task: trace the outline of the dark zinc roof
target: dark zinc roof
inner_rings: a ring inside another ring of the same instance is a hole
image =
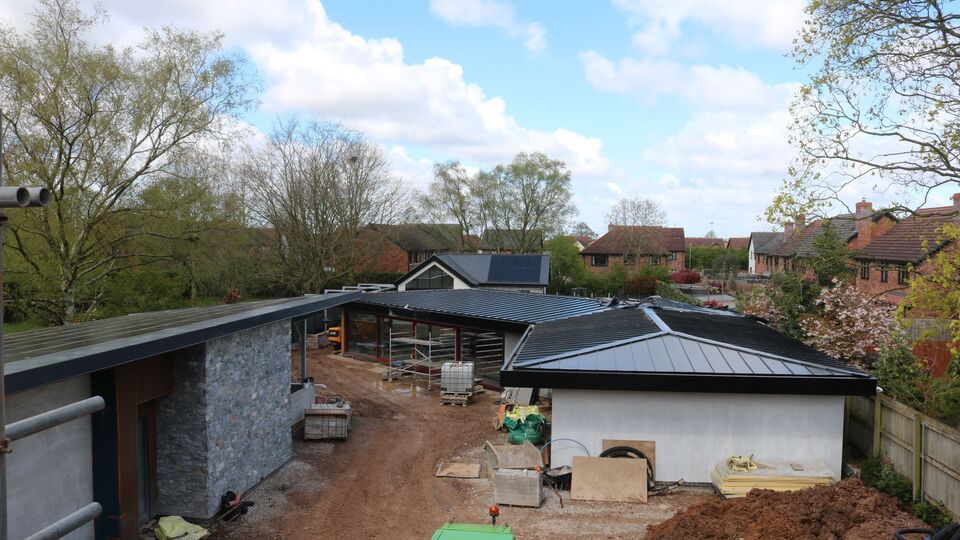
[[[395,282],[399,284],[419,274],[433,263],[437,263],[471,286],[501,286],[510,285],[546,287],[549,283],[550,255],[473,254],[440,254],[433,256]]]
[[[578,317],[574,326],[567,320],[548,322],[533,326],[501,371],[501,383],[510,386],[589,389],[794,394],[867,395],[876,391],[876,381],[868,375],[772,330],[755,320],[725,312],[713,314],[704,311],[657,307],[644,304]]]
[[[125,363],[191,346],[248,329],[285,320],[305,318],[326,309],[360,297],[360,292],[350,292],[182,309],[133,314],[114,318],[16,333],[4,339],[5,389],[11,392],[111,367]]]
[[[419,313],[430,313],[526,325],[591,313],[607,309],[605,302],[598,299],[530,293],[491,289],[470,289],[448,290],[424,290],[367,294],[358,300],[350,303],[347,308],[362,311],[366,308],[383,308],[409,316]]]
[[[521,364],[526,361],[543,358],[636,337],[660,332],[660,328],[641,309],[613,309],[590,315],[567,318],[537,325],[535,330],[523,342],[514,359],[514,364]]]

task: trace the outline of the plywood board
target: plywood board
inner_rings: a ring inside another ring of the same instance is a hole
[[[656,441],[629,440],[608,439],[602,439],[601,452],[610,448],[618,446],[627,446],[635,448],[644,453],[647,457],[655,474],[656,468],[656,456],[655,458],[656,445]]]
[[[479,463],[441,463],[435,475],[439,477],[466,478],[479,478],[481,466]]]
[[[627,459],[574,456],[572,465],[573,471],[572,477],[571,498],[577,500],[621,502],[647,502],[647,462],[642,459]]]
[[[494,469],[530,469],[543,468],[543,462],[539,450],[527,440],[521,445],[495,445],[487,441],[485,445],[485,453],[489,472],[492,476]]]

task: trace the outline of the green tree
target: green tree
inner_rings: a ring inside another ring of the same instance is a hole
[[[848,247],[846,242],[839,237],[834,226],[828,220],[823,223],[820,233],[813,239],[813,255],[803,263],[815,273],[818,283],[822,286],[830,286],[835,280],[848,281],[854,276],[854,268],[852,264],[853,251]]]
[[[766,320],[776,329],[785,334],[801,341],[805,337],[800,321],[806,316],[816,312],[815,302],[820,290],[819,285],[807,279],[803,274],[795,272],[779,272],[772,275],[768,284],[755,288],[745,300],[743,308],[744,313],[757,316]]]
[[[960,183],[960,85],[955,71],[960,52],[960,17],[953,3],[941,0],[809,0],[804,26],[795,42],[794,57],[802,69],[811,73],[809,81],[802,86],[790,110],[794,119],[791,139],[799,153],[778,199],[782,208],[810,206],[839,199],[843,188],[864,178],[881,177],[873,183],[894,184],[926,201],[930,191],[944,185]],[[767,218],[776,221],[777,208]]]
[[[420,207],[436,222],[446,222],[451,219],[460,225],[463,236],[479,235],[486,222],[486,216],[483,205],[482,186],[478,184],[478,175],[469,173],[458,160],[444,163],[435,163],[434,168],[434,179],[421,198]]]
[[[497,165],[492,171],[482,171],[478,176],[474,192],[481,202],[482,211],[488,230],[494,231],[496,237],[520,253],[528,253],[540,250],[543,237],[561,233],[564,225],[577,212],[572,202],[571,174],[563,161],[552,159],[541,153],[520,153],[508,165]]]
[[[189,153],[203,141],[221,134],[223,120],[249,107],[251,84],[241,59],[222,52],[222,36],[180,30],[173,28],[149,29],[138,49],[121,49],[89,43],[84,36],[102,17],[85,15],[72,0],[43,0],[39,5],[32,31],[24,34],[10,28],[0,29],[0,106],[6,124],[2,165],[9,184],[47,186],[54,197],[48,210],[19,213],[11,222],[6,244],[21,265],[35,275],[33,306],[53,322],[71,321],[79,310],[94,310],[112,276],[141,263],[140,229],[126,227],[128,213],[149,211],[134,208],[138,192],[148,181],[170,171],[179,156]]]
[[[550,278],[552,292],[566,293],[578,282],[582,280],[586,271],[582,257],[573,239],[569,236],[559,235],[547,241],[544,245],[544,251],[551,256],[551,273]]]
[[[915,274],[909,283],[908,295],[899,307],[898,315],[903,320],[908,319],[908,314],[936,318],[949,322],[952,338],[952,351],[955,363],[960,359],[960,227],[953,225],[946,225],[938,232],[937,243],[947,246],[931,257],[923,273]]]
[[[598,237],[597,233],[587,224],[581,221],[573,225],[570,229],[570,234],[574,236],[583,236],[593,240]]]

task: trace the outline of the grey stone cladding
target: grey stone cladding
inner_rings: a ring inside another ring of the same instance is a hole
[[[176,359],[174,369],[174,393],[158,401],[157,436],[159,513],[208,518],[218,511],[221,495],[228,490],[243,493],[292,458],[292,439],[288,416],[291,374],[290,347],[290,322],[282,321],[220,338],[188,350]]]

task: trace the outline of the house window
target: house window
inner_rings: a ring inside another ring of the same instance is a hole
[[[624,264],[627,265],[635,265],[636,263],[636,254],[632,253],[626,253],[628,254],[624,254]]]
[[[666,259],[669,261],[673,261],[677,260],[677,252],[670,252]]]
[[[660,256],[658,255],[654,255],[650,257],[650,265],[652,266],[656,266],[660,264]]]
[[[909,275],[909,271],[905,268],[899,268],[898,271],[898,276],[897,281],[899,285],[905,285],[908,283]]]
[[[608,255],[593,255],[591,261],[591,265],[597,267],[604,267],[608,265]]]
[[[870,280],[870,269],[869,262],[864,261],[860,263],[860,279],[866,280]]]
[[[880,267],[880,282],[885,283],[889,282],[888,281],[888,276],[889,270],[887,265],[883,264]]]
[[[765,258],[765,262],[766,266],[770,267],[772,264],[772,256],[767,255]]]
[[[436,267],[433,267],[421,273],[406,284],[406,290],[446,289],[453,289],[453,277]]]

